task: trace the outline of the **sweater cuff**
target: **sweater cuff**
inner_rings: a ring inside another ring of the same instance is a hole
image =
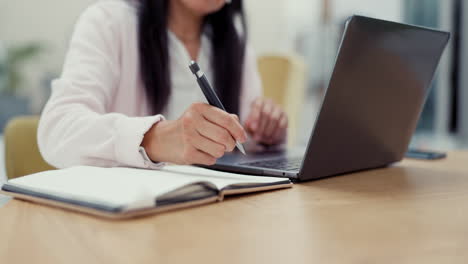
[[[146,132],[155,124],[166,119],[161,115],[154,115],[156,116],[142,117],[130,117],[121,119],[116,123],[117,137],[115,148],[115,156],[117,161],[123,165],[139,168],[145,168],[156,169],[162,167],[165,163],[155,163],[146,161],[140,150],[140,146]]]
[[[164,162],[153,162],[149,157],[147,154],[146,149],[145,151],[144,147],[140,146],[139,149],[140,154],[143,158],[145,164],[145,168],[146,167],[150,169],[158,169],[162,168],[165,164]]]

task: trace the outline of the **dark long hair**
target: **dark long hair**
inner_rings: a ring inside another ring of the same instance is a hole
[[[239,114],[239,102],[243,63],[244,59],[246,30],[242,4],[242,0],[232,0],[231,4],[226,4],[222,9],[205,17],[204,26],[210,27],[210,36],[213,48],[211,62],[214,73],[214,86],[227,111],[231,113]],[[166,108],[171,93],[168,40],[168,31],[169,0],[140,0],[139,9],[139,49],[141,77],[146,90],[146,94],[154,115],[161,112]],[[236,18],[240,22],[243,34],[241,35],[236,27]]]

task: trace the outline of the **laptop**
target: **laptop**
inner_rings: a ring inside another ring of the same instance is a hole
[[[386,21],[360,16],[353,16],[347,22],[331,78],[317,118],[309,121],[315,123],[306,149],[293,149],[280,152],[274,151],[266,151],[258,153],[249,153],[245,156],[237,152],[230,153],[219,159],[215,165],[209,167],[213,169],[257,175],[287,177],[294,181],[304,181],[387,166],[402,159],[407,151],[410,140],[414,132],[439,61],[450,37],[449,33],[422,27]]]

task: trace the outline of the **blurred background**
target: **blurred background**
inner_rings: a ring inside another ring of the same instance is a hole
[[[468,147],[468,73],[468,38],[468,5],[461,0],[388,0],[384,1],[366,0],[244,0],[250,42],[259,57],[259,65],[261,72],[268,73],[271,63],[298,65],[295,69],[299,73],[284,84],[300,91],[297,97],[291,99],[297,109],[291,108],[292,115],[297,116],[291,136],[292,142],[304,145],[307,141],[331,73],[344,23],[349,16],[357,14],[437,28],[452,32],[451,42],[442,59],[416,133],[411,144],[419,148],[438,150],[448,150]],[[59,76],[69,40],[76,20],[80,13],[95,0],[76,0],[72,1],[46,0],[39,1],[21,0],[10,1],[0,0],[0,180],[4,175],[3,141],[1,135],[8,120],[18,115],[39,115],[50,94],[50,81]],[[282,62],[276,62],[271,58],[283,58]],[[265,80],[266,85],[271,82]]]

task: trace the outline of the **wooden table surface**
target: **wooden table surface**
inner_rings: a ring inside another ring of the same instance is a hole
[[[122,221],[111,221],[22,201],[12,200],[0,209],[0,263],[253,263],[468,263],[468,152],[453,152],[446,160],[429,162],[415,161],[405,161],[389,168],[370,171],[294,185],[292,189],[233,197],[221,203],[165,213],[148,217]]]

